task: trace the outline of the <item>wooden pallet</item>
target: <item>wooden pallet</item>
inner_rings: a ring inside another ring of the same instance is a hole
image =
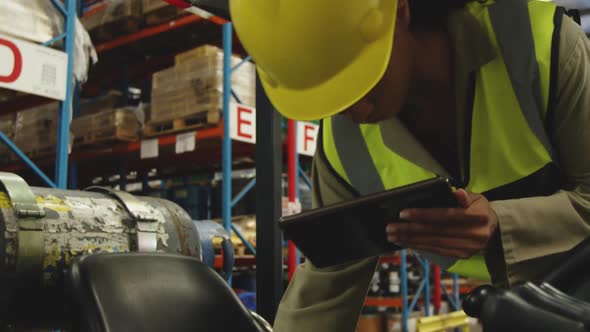
[[[144,136],[149,137],[164,135],[208,127],[218,124],[220,120],[220,111],[209,111],[207,112],[203,112],[187,116],[177,119],[156,121],[152,121],[146,124],[144,130]]]
[[[82,136],[76,136],[74,139],[74,147],[102,147],[113,143],[120,142],[128,142],[137,141],[139,137],[138,133],[132,130],[125,128],[117,127],[119,128],[111,128],[108,130],[94,131],[90,131]]]

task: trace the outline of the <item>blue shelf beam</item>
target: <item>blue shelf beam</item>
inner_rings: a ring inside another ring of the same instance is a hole
[[[56,184],[40,169],[11,141],[4,133],[0,131],[0,139],[12,152],[16,154],[18,158],[22,160],[25,164],[33,170],[35,174],[41,178],[49,187],[53,188],[57,188]]]
[[[69,10],[69,6],[67,12],[66,10],[63,6],[61,2],[57,0],[51,0],[51,1],[56,8],[66,17],[69,15],[70,11]],[[75,10],[74,13],[76,13]],[[70,0],[65,0],[68,1]]]
[[[241,98],[238,95],[234,90],[232,87],[231,92],[231,94],[237,102],[237,103],[242,104]]]
[[[256,184],[256,178],[255,178],[251,180],[242,190],[231,202],[231,208],[235,207],[236,204],[247,195],[249,191],[253,189]]]
[[[301,167],[298,167],[298,171],[299,175],[307,185],[310,188],[312,188],[312,182],[305,172]]]
[[[222,26],[224,59],[223,66],[223,123],[224,133],[222,141],[222,217],[224,227],[229,234],[232,228],[231,211],[232,179],[232,163],[231,165],[232,151],[230,132],[230,111],[231,89],[231,76],[232,68],[231,64],[232,48],[232,23],[227,23]]]
[[[421,294],[423,291],[425,287],[425,279],[423,279],[419,286],[418,291],[417,289],[416,294],[413,298],[412,301],[407,310],[409,312],[413,312],[418,301],[421,296]]]
[[[232,229],[244,244],[249,251],[252,252],[253,255],[256,256],[256,250],[252,244],[244,237],[236,226],[232,224],[231,227]]]
[[[233,230],[248,249],[256,256],[256,251],[254,247],[241,233],[232,223],[232,208],[256,185],[256,179],[251,180],[232,201],[232,147],[230,134],[230,107],[231,97],[233,96],[239,104],[242,101],[231,87],[231,78],[232,72],[241,66],[245,61],[240,62],[239,64],[232,68],[231,64],[232,54],[232,23],[227,23],[222,26],[224,59],[223,66],[223,123],[224,133],[222,141],[222,217],[224,227],[229,234]],[[245,60],[249,60],[248,56]]]
[[[77,15],[76,4],[76,0],[66,0],[66,8],[64,8],[59,1],[52,0],[53,4],[65,15],[65,42],[64,49],[68,56],[66,88],[66,98],[60,104],[60,110],[58,119],[56,157],[55,176],[55,181],[58,188],[66,189],[68,180],[68,169],[69,141],[70,137],[69,132],[69,128],[71,116],[72,98],[74,85],[73,82],[73,67],[74,53],[75,31],[75,22]]]
[[[425,285],[424,290],[424,304],[425,316],[430,316],[430,302],[431,298],[430,289],[430,264],[428,260],[429,259],[424,258],[423,261],[424,279],[423,281]]]
[[[58,120],[55,175],[55,182],[50,179],[4,134],[0,132],[0,140],[13,152],[46,183],[49,187],[56,188],[66,189],[68,184],[68,167],[69,141],[69,132],[70,116],[74,86],[73,81],[73,64],[74,56],[75,26],[77,14],[76,7],[77,0],[65,0],[66,8],[57,0],[52,0],[53,5],[65,16],[65,33],[59,35],[43,44],[46,46],[50,45],[59,40],[65,39],[64,50],[68,56],[67,66],[66,87],[66,98],[60,105]]]
[[[441,285],[441,287],[442,291],[449,302],[451,306],[455,311],[459,310],[459,305],[458,301],[455,300],[454,296],[451,296],[448,291],[447,288],[443,285]]]
[[[408,291],[407,268],[407,250],[400,250],[401,264],[400,270],[401,280],[402,304],[402,332],[408,332],[408,319],[409,315],[408,306]]]
[[[232,68],[232,72],[236,71],[239,68],[244,64],[247,62],[251,61],[252,57],[250,56],[248,56],[245,58],[239,63]]]
[[[42,44],[45,46],[49,46],[62,39],[66,38],[66,33],[62,33],[64,34],[61,34]]]

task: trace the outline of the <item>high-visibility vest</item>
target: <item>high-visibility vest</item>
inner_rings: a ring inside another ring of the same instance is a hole
[[[465,159],[460,180],[455,178],[457,185],[477,193],[482,193],[490,200],[511,199],[552,194],[560,188],[561,181],[553,147],[547,134],[546,121],[555,104],[555,86],[560,28],[564,11],[551,2],[516,0],[498,0],[472,3],[467,7],[487,33],[498,56],[473,73],[468,94]],[[355,124],[346,117],[337,115],[322,121],[318,154],[338,178],[353,191],[362,195],[399,187],[445,174],[445,169],[433,169],[432,164],[438,165],[396,117],[377,124]],[[485,280],[490,279],[483,257],[478,255],[466,260],[429,254],[425,256],[448,271]]]

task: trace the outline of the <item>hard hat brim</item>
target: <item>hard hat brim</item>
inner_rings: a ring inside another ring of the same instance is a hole
[[[267,77],[265,73],[258,69],[261,82],[270,100],[276,109],[287,118],[304,121],[317,120],[331,116],[341,112],[348,108],[361,99],[380,81],[389,65],[394,39],[396,19],[392,19],[379,39],[371,42],[355,60],[335,75],[317,86],[305,89],[291,89],[274,84]],[[293,63],[296,65],[296,58]]]

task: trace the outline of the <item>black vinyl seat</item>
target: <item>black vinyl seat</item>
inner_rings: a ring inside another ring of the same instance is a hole
[[[185,331],[241,331],[248,332],[269,331],[256,315],[252,315],[240,301],[233,291],[217,273],[194,258],[173,255],[132,253],[128,254],[106,254],[90,255],[77,260],[72,265],[68,272],[67,285],[76,320],[73,324],[73,331],[98,332],[122,332],[134,331],[138,332]]]
[[[567,259],[554,269],[551,274],[544,279],[538,284],[530,282],[514,286],[508,290],[496,289],[491,286],[480,286],[469,294],[463,303],[463,309],[469,316],[480,319],[485,331],[490,332],[532,331],[543,332],[565,331],[578,332],[590,332],[590,270],[588,262],[590,261],[590,239],[587,239],[570,251]]]

